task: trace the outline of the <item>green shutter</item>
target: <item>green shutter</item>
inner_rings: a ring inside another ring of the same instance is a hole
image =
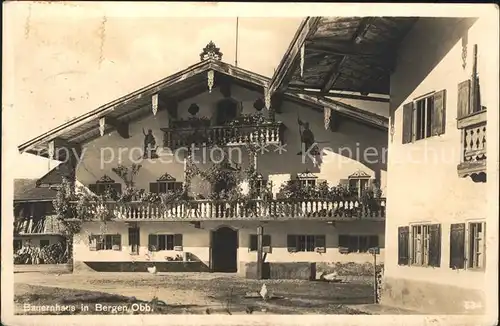
[[[183,235],[181,234],[175,234],[174,237],[174,247],[177,246],[181,246],[182,248],[183,244]]]
[[[431,127],[432,135],[440,135],[445,133],[446,115],[446,90],[442,90],[436,93],[435,93],[433,97],[434,101],[434,108],[433,106],[434,111],[432,115]]]
[[[148,250],[152,252],[157,251],[158,251],[158,238],[156,234],[150,234],[148,238]]]
[[[95,194],[97,194],[97,184],[89,184],[88,187],[89,190]]]
[[[459,119],[466,116],[471,112],[470,106],[471,84],[471,80],[467,80],[462,82],[458,85],[458,89],[457,112],[457,118]]]
[[[112,238],[112,249],[117,251],[121,251],[121,235],[117,234],[119,235],[113,235]]]
[[[287,235],[287,244],[288,252],[296,252],[297,250],[297,239],[296,235]]]
[[[257,235],[253,234],[252,233],[249,237],[249,251],[256,251],[258,246],[258,242]]]
[[[465,269],[465,223],[460,223],[458,224],[452,224],[450,231],[450,262],[449,267],[453,269]]]
[[[398,265],[408,265],[409,263],[409,228],[410,227],[407,226],[403,227],[399,227],[398,230]]]
[[[440,224],[432,224],[429,228],[429,265],[435,267],[440,267],[441,253],[441,229]]]
[[[404,106],[403,107],[403,113],[402,134],[402,143],[404,144],[412,142],[413,136],[413,116],[414,106],[413,102],[402,105]]]
[[[158,183],[156,182],[152,182],[154,183],[150,183],[150,193],[154,193],[157,194],[158,192]]]

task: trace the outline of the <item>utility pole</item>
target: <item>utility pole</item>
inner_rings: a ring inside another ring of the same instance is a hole
[[[259,280],[263,278],[263,233],[263,227],[262,226],[258,226],[257,231],[257,279],[260,279]]]

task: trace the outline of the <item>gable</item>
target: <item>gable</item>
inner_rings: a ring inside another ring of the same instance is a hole
[[[177,103],[207,91],[211,91],[222,84],[231,83],[260,93],[264,99],[270,79],[263,76],[220,61],[220,57],[206,54],[207,47],[201,55],[202,61],[179,72],[122,97],[74,119],[19,146],[19,151],[50,158],[50,142],[57,140],[67,148],[76,148],[93,140],[100,137],[104,132],[116,131],[124,138],[129,138],[128,129],[129,123],[136,121],[163,110],[173,114],[176,110]],[[376,115],[324,97],[312,96],[290,93],[285,93],[284,98],[311,108],[322,110],[327,107],[344,115],[366,124],[382,129],[387,129],[387,118]],[[269,99],[264,102],[266,106],[270,106]]]

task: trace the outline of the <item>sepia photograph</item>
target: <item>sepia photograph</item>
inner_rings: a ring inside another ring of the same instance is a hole
[[[492,325],[498,322],[498,223],[499,9],[493,5],[416,5],[338,4],[311,4],[310,15],[305,4],[41,2],[4,2],[2,130],[2,289],[2,323],[9,325],[40,324],[259,324],[366,324],[386,319],[388,324]]]

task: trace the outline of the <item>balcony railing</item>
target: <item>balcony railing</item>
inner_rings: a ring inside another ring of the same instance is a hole
[[[282,123],[265,123],[267,124],[255,125],[221,126],[206,126],[195,128],[163,128],[164,136],[164,147],[170,148],[190,147],[193,143],[195,146],[210,145],[221,145],[225,146],[238,145],[242,145],[246,143],[270,143],[278,144],[283,142],[283,131],[284,127]]]
[[[385,218],[385,199],[377,199],[368,204],[363,204],[358,201],[339,201],[312,199],[308,200],[296,200],[286,199],[266,201],[258,200],[242,202],[195,200],[180,202],[175,202],[164,204],[137,202],[120,203],[111,201],[104,204],[91,203],[88,207],[87,216],[92,216],[100,209],[99,205],[105,205],[112,214],[114,220],[135,221],[141,220],[182,221],[222,220],[345,220],[364,219],[381,220]]]
[[[486,110],[483,110],[458,120],[458,128],[461,129],[462,147],[462,158],[460,163],[457,168],[459,176],[462,177],[483,172],[486,172],[486,138],[486,127],[487,121]]]

